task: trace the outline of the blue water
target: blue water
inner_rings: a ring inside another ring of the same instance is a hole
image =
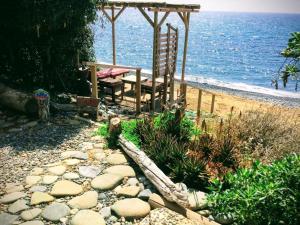
[[[191,16],[189,42],[186,67],[186,74],[196,76],[203,82],[213,82],[242,83],[271,88],[271,79],[278,71],[284,60],[280,55],[281,50],[286,46],[291,32],[300,31],[300,14],[273,14],[251,13],[207,12],[200,12]],[[145,69],[151,69],[152,65],[152,45],[153,31],[151,27],[138,10],[128,9],[118,19],[116,26],[117,48],[117,63],[126,65],[139,66]],[[111,32],[111,25],[107,21],[102,29],[99,20],[95,27],[95,46],[97,61],[112,62]],[[167,21],[179,28],[179,50],[177,70],[179,76],[181,73],[181,68],[184,32],[184,26],[177,13],[169,16]],[[292,91],[295,89],[292,81],[288,85],[287,90]]]

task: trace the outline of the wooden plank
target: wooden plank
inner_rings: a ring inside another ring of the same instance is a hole
[[[154,12],[154,21],[153,25],[154,29],[153,36],[153,56],[152,73],[152,85],[151,102],[151,109],[154,114],[155,110],[155,98],[156,88],[156,84],[155,80],[157,75],[156,66],[156,59],[157,47],[158,31],[159,27],[158,26],[158,12]]]
[[[101,9],[105,17],[112,23],[112,19],[103,7]]]
[[[198,96],[197,112],[197,117],[196,122],[197,120],[197,124],[198,126],[200,122],[201,110],[202,96],[202,91],[203,90],[199,89]]]
[[[100,101],[100,99],[91,97],[79,96],[77,96],[76,99],[77,101],[76,102],[78,106],[85,106],[98,107],[98,105]]]
[[[126,8],[126,6],[123,6],[121,9],[114,18],[114,21],[118,20],[117,19],[122,13]],[[115,9],[116,9],[116,8],[115,7]]]
[[[159,23],[158,25],[159,29],[164,22],[168,16],[170,12],[166,12]]]
[[[162,38],[161,37],[160,42],[167,42],[168,40],[168,38],[164,38],[166,37]],[[171,41],[176,41],[176,39],[177,38],[174,37],[170,38],[169,42],[170,41],[173,42]]]
[[[211,108],[211,111],[209,112],[213,113],[214,112],[215,100],[215,94],[212,94]]]
[[[141,69],[138,67],[127,66],[121,65],[115,65],[107,63],[103,63],[91,62],[87,62],[83,61],[82,63],[87,66],[97,66],[107,68],[114,68],[127,69],[134,72],[138,69]]]
[[[152,20],[144,10],[142,7],[138,7],[138,9],[149,23],[150,23],[151,26],[154,27],[154,22]]]
[[[96,71],[96,67],[97,66],[93,65],[91,67],[90,65],[91,73],[92,89],[92,97],[94,98],[98,98],[98,87],[97,87],[98,85]]]
[[[185,20],[185,35],[184,48],[183,57],[182,68],[181,81],[184,81],[185,75],[186,58],[187,52],[188,43],[189,27],[190,13],[188,13],[184,16]]]
[[[158,12],[194,12],[196,13],[200,11],[197,9],[180,8],[164,8],[158,7],[156,8],[148,8],[149,11]]]
[[[137,115],[141,113],[141,69],[137,69],[139,70],[136,70],[136,113]]]
[[[113,57],[113,65],[116,65],[116,52],[115,37],[115,16],[114,11],[114,7],[113,5],[111,9],[112,21],[112,41]]]

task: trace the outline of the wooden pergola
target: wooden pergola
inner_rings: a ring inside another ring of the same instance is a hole
[[[156,61],[157,59],[156,55],[158,46],[157,45],[157,40],[160,29],[170,13],[177,13],[183,22],[185,26],[185,32],[182,65],[181,78],[181,82],[184,82],[187,51],[189,30],[190,18],[190,13],[199,12],[200,5],[191,0],[107,0],[106,2],[98,6],[98,7],[112,24],[112,33],[113,65],[116,65],[117,60],[116,57],[116,38],[115,25],[116,21],[125,9],[130,7],[133,8],[137,8],[153,28],[153,50],[152,73],[152,88],[153,90],[151,96],[152,108],[154,111],[155,105],[155,96],[156,84],[155,80],[158,74],[157,65]],[[153,13],[153,20],[146,11]],[[108,11],[112,11],[109,15]]]

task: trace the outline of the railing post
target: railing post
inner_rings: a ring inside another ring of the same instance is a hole
[[[202,91],[203,90],[199,89],[198,98],[197,113],[197,117],[196,122],[197,120],[197,124],[198,126],[200,122],[201,110],[202,96]]]
[[[141,70],[139,67],[136,71],[136,114],[140,114],[141,112]]]
[[[91,71],[91,75],[92,87],[92,97],[94,98],[98,98],[98,86],[96,72],[96,67],[95,65],[91,65],[90,67]]]
[[[211,113],[215,112],[214,111],[215,100],[215,96],[216,95],[212,94],[211,108]]]

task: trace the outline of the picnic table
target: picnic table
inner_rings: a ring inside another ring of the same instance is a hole
[[[102,79],[109,78],[109,77],[114,79],[119,76],[123,76],[124,77],[127,73],[131,72],[127,69],[115,68],[107,68],[109,69],[105,69],[101,71],[96,72],[98,79]]]
[[[112,90],[111,91],[112,101],[115,102],[115,93],[117,89],[121,89],[122,93],[121,95],[121,99],[123,99],[123,87],[124,85],[122,81],[118,79],[116,79],[109,77],[110,78],[101,79],[99,80],[100,94],[100,95],[104,93],[104,88],[108,88]]]

